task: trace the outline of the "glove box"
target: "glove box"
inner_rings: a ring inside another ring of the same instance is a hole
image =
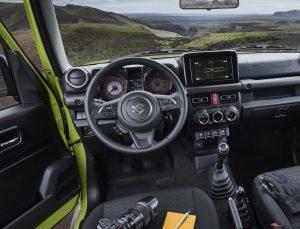
[[[245,103],[242,107],[243,113],[243,121],[247,122],[247,127],[254,128],[262,127],[264,128],[268,127],[273,128],[281,128],[295,125],[300,123],[300,97],[298,102],[295,101],[295,97],[289,97],[294,99],[289,100],[289,98],[281,99],[263,100],[253,101]]]

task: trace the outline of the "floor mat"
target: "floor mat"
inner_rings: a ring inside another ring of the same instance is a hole
[[[172,168],[159,171],[151,171],[140,173],[129,173],[125,175],[122,175],[116,171],[116,166],[114,169],[115,174],[120,174],[113,177],[111,175],[106,185],[107,195],[107,200],[109,200],[131,195],[141,193],[177,187],[197,187],[208,193],[208,181],[207,170],[196,170],[192,159],[184,144],[176,143],[171,146],[169,150],[172,160]],[[233,228],[231,220],[228,214],[228,209],[227,200],[220,201],[214,201],[218,213],[220,224],[222,229]]]

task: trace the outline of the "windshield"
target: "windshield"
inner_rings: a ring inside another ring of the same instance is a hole
[[[108,60],[136,53],[140,55],[172,55],[195,50],[211,50],[234,49],[240,52],[297,52],[300,47],[300,0],[240,0],[240,7],[236,9],[216,10],[209,11],[203,10],[182,10],[179,6],[179,0],[99,0],[95,1],[73,0],[65,0],[63,1],[54,1],[57,16],[66,52],[71,64],[78,65],[83,65],[91,63],[96,63],[102,60]]]

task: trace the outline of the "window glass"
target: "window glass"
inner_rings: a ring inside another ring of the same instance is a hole
[[[34,41],[33,37],[26,14],[25,10],[24,5],[21,1],[11,1],[6,0],[0,2],[0,17],[1,21],[5,24],[28,56],[38,69],[42,70],[40,61]]]
[[[72,0],[54,0],[57,17],[67,55],[71,64],[82,65],[141,52],[146,52],[170,49],[183,50],[178,52],[201,50],[212,50],[233,49],[239,52],[297,52],[300,47],[300,0],[240,0],[240,7],[233,9],[208,11],[204,10],[184,10],[179,7],[179,0],[100,0],[94,1]]]
[[[0,73],[0,110],[11,107],[17,104],[19,104],[18,103],[13,96],[7,96],[8,91],[4,80],[4,77],[1,70]],[[4,52],[2,47],[0,44],[0,55],[4,55]]]

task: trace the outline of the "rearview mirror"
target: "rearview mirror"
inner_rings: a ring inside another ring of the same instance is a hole
[[[239,0],[180,0],[180,7],[183,9],[205,9],[209,10],[214,9],[224,9],[237,8],[239,5]]]

